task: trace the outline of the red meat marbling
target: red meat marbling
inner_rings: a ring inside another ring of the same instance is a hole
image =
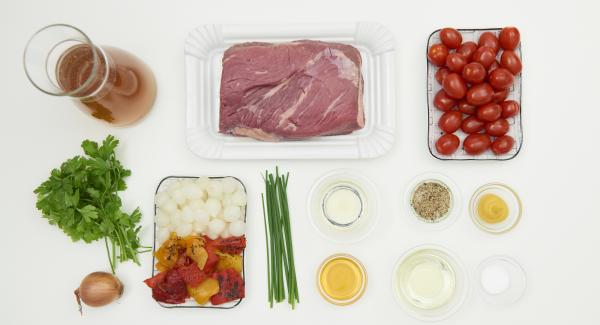
[[[220,115],[219,128],[221,133],[250,137],[264,141],[297,140],[318,136],[347,134],[364,127],[365,123],[363,103],[363,80],[361,72],[361,56],[357,49],[349,45],[308,40],[276,44],[255,42],[235,45],[226,50],[222,62],[223,66],[220,93]]]

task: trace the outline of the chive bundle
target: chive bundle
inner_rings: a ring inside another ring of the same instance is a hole
[[[287,191],[287,186],[289,177],[289,173],[280,176],[278,167],[276,167],[275,175],[266,171],[264,175],[265,187],[265,193],[262,194],[262,202],[266,240],[268,280],[268,299],[271,309],[274,302],[280,303],[286,299],[286,288],[287,290],[287,300],[293,310],[299,301],[299,297],[293,253],[293,248],[289,213]]]

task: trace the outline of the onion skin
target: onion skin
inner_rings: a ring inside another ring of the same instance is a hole
[[[79,287],[74,291],[79,307],[80,314],[82,310],[81,302],[92,307],[99,307],[107,305],[121,297],[124,287],[118,278],[111,273],[103,272],[94,272],[87,275],[82,281]]]

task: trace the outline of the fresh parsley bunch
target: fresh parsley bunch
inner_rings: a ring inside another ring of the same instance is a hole
[[[126,189],[124,178],[130,175],[131,171],[124,168],[116,158],[115,149],[119,142],[114,136],[109,135],[100,146],[95,142],[88,140],[83,141],[81,146],[86,156],[76,156],[64,162],[59,168],[52,170],[50,177],[33,191],[37,196],[37,209],[41,211],[50,224],[56,225],[75,241],[82,240],[87,243],[104,238],[111,269],[114,275],[117,263],[131,260],[139,265],[137,254],[147,251],[140,251],[141,248],[149,248],[140,245],[139,236],[141,214],[138,207],[130,215],[122,211],[122,204],[118,192]]]

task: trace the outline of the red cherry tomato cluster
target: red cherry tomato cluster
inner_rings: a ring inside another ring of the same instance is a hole
[[[428,60],[438,68],[434,76],[442,88],[435,96],[433,102],[435,107],[444,112],[438,121],[438,125],[445,133],[436,142],[436,150],[443,155],[451,155],[460,147],[460,139],[453,133],[460,129],[468,135],[463,142],[465,153],[472,155],[478,155],[489,149],[496,155],[504,154],[511,150],[515,142],[513,138],[507,135],[510,127],[507,119],[518,114],[520,109],[519,103],[513,100],[506,100],[515,78],[523,69],[519,56],[514,52],[520,41],[520,33],[516,27],[507,27],[502,29],[498,37],[490,31],[482,33],[477,43],[473,42],[463,42],[461,33],[454,28],[444,28],[440,32],[441,43],[433,44],[428,51]]]

